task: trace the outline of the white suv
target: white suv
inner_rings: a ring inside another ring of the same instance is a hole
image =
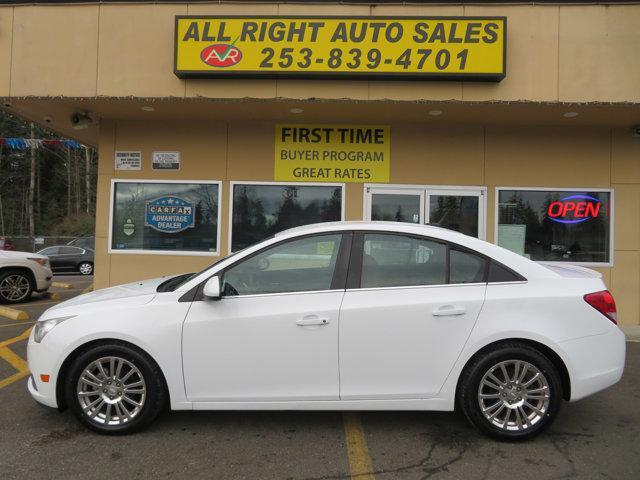
[[[18,303],[24,301],[30,297],[33,291],[42,292],[46,291],[50,286],[53,274],[50,266],[48,257],[34,253],[10,251],[0,251],[0,303],[10,304]]]

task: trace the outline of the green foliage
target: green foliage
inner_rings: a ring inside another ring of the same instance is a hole
[[[83,149],[70,150],[68,155],[66,148],[43,148],[36,149],[36,187],[34,191],[34,222],[36,235],[68,234],[73,235],[91,234],[94,230],[94,215],[87,212],[85,177],[85,153]],[[28,235],[28,194],[31,169],[30,150],[12,150],[4,146],[0,146],[0,235]],[[30,138],[30,123],[0,110],[0,137],[9,138]],[[96,162],[94,158],[90,172],[90,213],[95,211]],[[35,124],[34,138],[47,139],[61,139],[57,135]],[[70,191],[70,201],[66,198]]]
[[[93,215],[82,213],[84,214],[77,215],[65,216],[58,222],[48,228],[47,235],[58,236],[90,236],[94,234],[95,226],[95,219]]]

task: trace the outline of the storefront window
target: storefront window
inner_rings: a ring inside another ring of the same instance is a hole
[[[583,263],[610,263],[611,221],[611,193],[607,191],[590,191],[522,190],[498,189],[498,219],[497,244],[536,261],[549,261]]]
[[[116,181],[113,187],[113,213],[111,237],[111,250],[117,251],[171,252],[218,253],[218,227],[220,184],[215,182],[130,182]]]
[[[233,184],[232,222],[232,251],[241,250],[286,229],[302,225],[342,220],[342,187],[334,185],[279,185],[257,184]]]

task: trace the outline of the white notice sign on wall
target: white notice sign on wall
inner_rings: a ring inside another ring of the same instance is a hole
[[[152,158],[152,170],[180,170],[180,152],[174,151],[154,151]]]
[[[115,170],[141,170],[141,151],[115,151]]]

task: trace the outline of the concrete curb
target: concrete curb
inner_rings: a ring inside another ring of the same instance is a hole
[[[620,325],[621,330],[624,332],[626,337],[628,341],[640,342],[640,325]]]
[[[53,287],[65,289],[72,289],[73,287],[73,285],[69,283],[57,282],[55,282],[55,281],[51,283],[52,288]]]
[[[7,307],[0,306],[0,316],[2,316],[14,320],[18,320],[22,321],[29,320],[29,315],[27,312]]]

